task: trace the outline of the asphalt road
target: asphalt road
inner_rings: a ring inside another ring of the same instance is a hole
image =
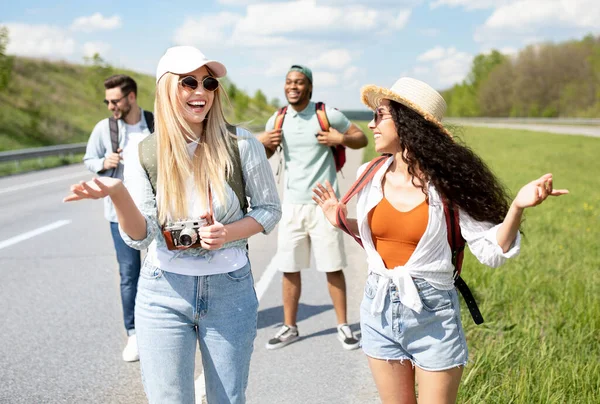
[[[447,119],[446,121],[454,125],[470,126],[496,128],[515,129],[533,131],[567,135],[580,135],[594,137],[600,137],[600,126],[588,125],[559,125],[532,123],[511,123],[507,118],[507,122],[485,122],[482,120],[475,119],[471,120],[467,119],[462,120],[458,118]]]
[[[2,327],[0,333],[0,403],[146,403],[138,363],[126,363],[121,360],[121,351],[125,341],[120,304],[118,271],[108,224],[103,217],[101,200],[64,204],[62,200],[72,182],[93,178],[81,164],[44,171],[0,178],[0,305]],[[250,256],[260,301],[258,327],[247,395],[248,403],[379,403],[364,354],[359,350],[346,352],[336,340],[334,311],[327,292],[325,276],[310,269],[303,274],[303,287],[298,324],[302,339],[278,351],[267,351],[263,346],[277,329],[282,319],[280,274],[266,269],[276,249],[276,231],[267,236],[257,235],[250,240]],[[358,331],[358,312],[365,276],[364,253],[350,238],[345,239],[350,266],[347,270],[349,324]],[[341,188],[347,189],[361,160],[362,152],[349,151]],[[197,376],[202,380],[198,354]]]

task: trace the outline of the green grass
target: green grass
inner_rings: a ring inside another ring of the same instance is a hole
[[[521,254],[496,270],[480,265],[468,251],[463,268],[463,276],[475,294],[486,322],[478,327],[473,323],[466,307],[462,305],[462,318],[470,352],[470,361],[464,373],[458,401],[464,403],[600,403],[600,248],[600,139],[520,131],[466,127],[459,137],[482,157],[514,195],[522,185],[548,172],[554,173],[555,188],[568,188],[571,194],[557,198],[550,198],[542,206],[526,210]],[[371,141],[364,160],[368,160],[376,155]]]

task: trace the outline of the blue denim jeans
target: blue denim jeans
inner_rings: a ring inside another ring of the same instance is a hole
[[[140,251],[132,248],[125,244],[119,232],[118,223],[110,222],[111,232],[116,252],[117,260],[119,265],[121,297],[123,311],[124,325],[128,335],[130,335],[135,332],[134,312],[134,308],[137,290],[137,285],[140,272],[141,262]]]
[[[198,340],[201,353],[206,390],[206,396],[208,404],[244,403],[249,371],[250,360],[256,335],[258,302],[254,287],[250,264],[229,273],[203,276],[187,276],[164,271],[145,262],[141,269],[136,306],[136,329],[143,383],[150,404],[186,404],[194,402],[194,377],[196,344]]]

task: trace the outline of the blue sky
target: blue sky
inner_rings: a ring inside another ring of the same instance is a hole
[[[360,86],[374,84],[390,87],[398,77],[409,76],[423,80],[440,90],[464,80],[474,55],[496,49],[512,55],[527,45],[548,41],[557,42],[581,38],[587,34],[600,34],[600,0],[412,0],[261,0],[143,1],[52,1],[26,0],[0,5],[0,25],[8,26],[10,39],[7,53],[83,63],[83,56],[97,52],[114,66],[154,74],[157,62],[167,48],[177,44],[195,45],[209,57],[221,61],[227,66],[231,80],[251,94],[260,89],[271,99],[276,97],[283,101],[283,81],[288,67],[296,62],[313,68],[314,97],[342,110],[362,108],[359,98]]]

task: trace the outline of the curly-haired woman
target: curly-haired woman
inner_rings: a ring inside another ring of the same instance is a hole
[[[375,112],[369,127],[373,132],[376,151],[390,156],[374,176],[358,194],[356,219],[348,219],[349,229],[359,236],[366,251],[369,273],[361,306],[362,345],[383,403],[416,403],[415,378],[418,382],[419,403],[455,403],[463,368],[467,362],[467,348],[460,317],[458,298],[454,283],[451,250],[448,242],[443,200],[458,207],[461,233],[473,254],[485,265],[496,267],[520,252],[520,226],[523,209],[542,203],[547,197],[567,194],[568,190],[554,190],[552,184],[552,174],[546,174],[522,187],[511,203],[502,185],[482,160],[469,148],[454,141],[450,133],[441,123],[446,107],[443,97],[426,83],[410,78],[401,78],[389,89],[371,85],[362,88],[362,101]],[[331,223],[336,226],[336,210],[346,208],[336,198],[329,184],[319,185],[314,190],[314,199],[321,207]],[[366,169],[364,164],[359,170],[358,176]]]

